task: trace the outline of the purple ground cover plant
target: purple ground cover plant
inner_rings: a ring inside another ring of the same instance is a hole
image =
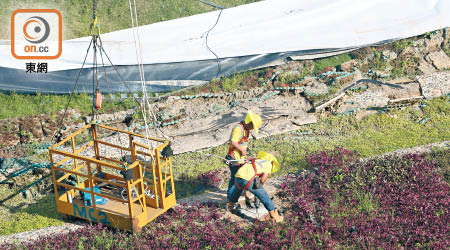
[[[401,157],[392,156],[363,162],[359,160],[358,153],[340,148],[334,150],[310,154],[307,158],[310,170],[309,174],[296,177],[288,176],[280,191],[279,196],[290,207],[285,215],[285,221],[279,224],[267,223],[244,224],[234,222],[224,216],[224,209],[211,204],[200,204],[192,206],[181,205],[164,214],[144,228],[142,233],[134,234],[104,227],[100,224],[89,226],[72,233],[48,237],[18,245],[1,245],[0,249],[145,249],[377,249],[450,249],[450,186],[443,178],[442,172],[437,171],[435,164],[423,155],[408,155]]]
[[[221,171],[219,170],[211,170],[204,173],[199,174],[197,178],[203,185],[208,186],[214,187],[218,188],[223,182],[223,180],[221,176],[220,177]]]

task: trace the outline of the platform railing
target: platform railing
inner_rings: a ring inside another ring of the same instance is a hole
[[[159,144],[155,149],[151,150],[146,146],[134,141],[134,137],[146,138],[148,137],[135,133],[99,124],[89,124],[80,129],[58,143],[49,147],[50,158],[52,169],[52,174],[57,205],[61,202],[69,202],[69,195],[75,197],[76,191],[87,193],[91,196],[92,201],[91,206],[96,209],[96,197],[101,197],[128,204],[128,210],[129,218],[132,219],[137,216],[133,208],[138,201],[146,219],[147,216],[147,205],[157,208],[159,207],[168,208],[168,205],[175,206],[175,193],[172,174],[171,158],[167,158],[164,163],[161,163],[160,151],[168,145],[168,141],[155,138],[147,138]],[[125,147],[121,145],[117,145],[98,139],[97,134],[97,128],[100,128],[128,135],[129,145]],[[132,157],[132,162],[129,166],[126,162],[100,155],[99,146],[105,146],[115,148],[130,153]],[[125,188],[127,193],[127,200],[122,199],[108,194],[95,192],[93,187],[98,183],[104,183],[121,188]],[[76,149],[76,137],[88,130],[91,132],[92,140],[86,143],[78,149]],[[121,176],[105,173],[102,169],[108,169],[118,171],[132,170],[134,177],[130,180],[126,180]],[[95,157],[87,157],[80,154],[91,147],[93,147],[95,153]],[[137,160],[137,155],[146,155],[152,158],[151,164]],[[171,184],[171,193],[173,200],[172,202],[166,202],[167,198],[167,183],[169,180]],[[76,184],[72,185],[63,182],[71,175],[76,176]],[[144,183],[149,187],[154,195],[153,198],[146,195]],[[143,172],[143,164],[147,164],[145,172],[151,173],[152,177],[151,179],[146,178]],[[67,143],[71,143],[71,153],[60,148]],[[70,189],[62,195],[58,195],[58,187],[62,187]],[[65,163],[73,163],[73,168],[69,170]],[[63,176],[56,178],[56,172],[62,172]],[[164,168],[170,167],[170,172],[160,170]],[[55,162],[57,155],[63,158]],[[137,150],[136,147],[142,147],[144,150]]]

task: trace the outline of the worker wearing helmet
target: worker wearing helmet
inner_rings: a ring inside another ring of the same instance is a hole
[[[235,126],[232,131],[228,153],[226,159],[230,162],[228,163],[230,170],[231,174],[228,186],[227,195],[228,197],[231,193],[230,188],[234,184],[235,180],[235,175],[241,165],[242,166],[244,164],[248,154],[248,146],[247,142],[250,135],[250,131],[254,130],[255,134],[258,134],[258,130],[262,123],[261,117],[249,110],[246,116],[244,121],[242,121]],[[246,202],[247,206],[251,206],[250,204],[249,193],[245,191]]]
[[[260,151],[262,152],[258,152],[257,159],[252,159],[250,163],[246,163],[240,167],[235,176],[235,182],[231,189],[231,193],[228,198],[228,210],[233,212],[235,205],[239,198],[239,197],[244,190],[248,190],[255,195],[269,212],[267,215],[260,219],[261,221],[265,221],[269,220],[277,222],[283,221],[284,217],[279,215],[277,210],[274,205],[263,185],[266,181],[269,175],[277,171],[279,167],[279,164],[277,160],[272,154]]]

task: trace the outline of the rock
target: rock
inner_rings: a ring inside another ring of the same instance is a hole
[[[397,58],[397,54],[396,53],[391,51],[389,55],[389,59],[391,60],[395,60]]]
[[[390,73],[389,72],[374,70],[369,70],[369,74],[373,74],[375,77],[380,78],[386,78],[390,76]]]
[[[450,72],[437,72],[439,73],[435,73],[423,76],[417,76],[422,92],[422,94],[426,99],[430,99],[438,97],[445,94],[450,93]]]
[[[301,126],[301,125],[317,123],[317,118],[312,113],[311,115],[301,116],[294,116],[292,120],[291,118],[291,121],[294,125]]]
[[[17,121],[17,119],[12,119],[12,121],[8,122],[6,118],[5,120],[1,120],[6,122],[1,125],[0,126],[0,148],[6,149],[7,148],[12,146],[16,146],[20,141],[20,139],[18,135],[19,131],[19,127]]]
[[[450,59],[446,54],[444,51],[440,50],[439,51],[431,52],[425,56],[425,60],[430,63],[432,63],[433,66],[440,71],[450,68]]]
[[[444,37],[442,36],[442,32],[438,31],[439,32],[435,32],[431,33],[430,38],[424,40],[424,47],[425,45],[424,51],[428,52],[433,51],[440,49],[440,47],[443,41],[444,41]]]
[[[403,88],[394,88],[387,86],[383,85],[381,86],[383,90],[390,99],[400,99],[416,97],[421,95],[419,84],[418,82],[414,82],[407,84],[403,84],[399,85]]]
[[[351,111],[355,111],[355,112],[359,109],[360,109],[359,105],[355,103],[351,102],[346,102],[338,106],[338,108],[336,110],[336,114],[350,114]]]
[[[414,41],[413,40],[413,44],[414,48],[410,48],[418,52],[422,52],[425,48],[425,39],[421,38],[423,39],[421,39]],[[406,47],[405,51],[407,49]]]
[[[397,58],[397,54],[395,52],[387,50],[385,50],[382,52],[383,58],[384,58],[388,60],[388,61],[395,60]]]
[[[423,74],[430,74],[436,72],[436,69],[430,64],[422,58],[421,59],[419,63],[418,70]]]
[[[370,84],[368,89],[364,92],[358,93],[354,93],[350,96],[343,99],[344,104],[340,106],[337,112],[341,113],[347,110],[358,107],[362,109],[362,108],[375,107],[383,107],[388,104],[389,99],[387,96],[388,94],[384,91],[382,87]]]
[[[97,119],[97,121],[104,123],[115,120],[115,114],[100,114],[102,115],[98,115],[96,119]]]
[[[49,117],[46,118],[41,120],[42,128],[43,132],[45,136],[53,136],[54,132],[58,129],[59,129],[59,127],[57,123],[56,119],[52,119]]]
[[[181,99],[181,97],[179,96],[169,96],[167,99],[167,103],[172,103],[176,101]]]
[[[291,76],[297,76],[301,74],[302,73],[298,70],[290,70],[292,71],[287,71],[283,73],[283,74]]]
[[[403,49],[399,55],[399,57],[412,56],[410,55],[414,56],[418,55],[418,51],[415,48],[411,47],[405,47],[407,48]]]
[[[313,72],[314,68],[314,61],[312,60],[304,60],[303,63],[303,69],[309,71],[309,72]]]
[[[304,91],[306,95],[320,95],[327,94],[329,91],[328,86],[324,83],[317,81],[313,81],[311,84],[311,86],[306,86]]]
[[[32,142],[37,141],[43,137],[43,130],[41,124],[40,119],[41,118],[37,117],[26,116],[18,119],[19,126],[19,130],[20,142],[23,143],[28,143]]]
[[[340,65],[339,64],[339,68],[341,71],[352,72],[354,71],[354,67],[356,67],[358,63],[357,60],[354,59],[343,63]]]

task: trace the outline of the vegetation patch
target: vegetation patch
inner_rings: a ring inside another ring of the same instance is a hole
[[[329,67],[336,67],[339,65],[352,59],[351,54],[347,53],[331,57],[320,59],[314,61],[314,69],[313,73],[316,74],[325,70]]]
[[[66,108],[69,99],[69,95],[63,95],[41,94],[39,93],[31,95],[27,94],[19,94],[14,92],[8,94],[4,93],[0,93],[0,106],[3,107],[0,111],[0,119],[37,115],[38,114],[48,114],[50,115]],[[115,112],[137,107],[137,105],[133,97],[129,95],[121,100],[119,95],[115,95],[114,100],[110,100],[109,96],[104,98],[102,105],[102,112]],[[75,94],[70,103],[69,107],[78,109],[83,114],[89,114],[92,110],[92,97],[85,93]]]
[[[0,235],[4,235],[39,229],[52,226],[56,226],[64,224],[63,217],[56,210],[56,204],[54,194],[48,194],[48,192],[44,192],[40,193],[35,190],[31,191],[35,193],[33,197],[24,198],[21,193],[15,193],[20,190],[17,188],[9,189],[6,187],[2,187],[1,190],[0,225]]]
[[[262,249],[389,249],[406,248],[445,249],[450,247],[447,237],[450,232],[450,218],[448,202],[450,198],[450,187],[436,170],[436,166],[423,155],[408,155],[398,158],[389,157],[374,160],[361,164],[357,152],[339,148],[329,151],[324,151],[308,155],[308,163],[309,175],[289,176],[283,184],[278,196],[287,202],[284,222],[276,224],[269,222],[263,222],[252,224],[238,224],[225,215],[225,211],[211,204],[207,205],[179,206],[160,216],[140,233],[135,234],[104,228],[101,224],[86,227],[71,233],[47,237],[36,241],[13,245],[5,244],[0,249],[177,249],[239,249],[243,248]]]

